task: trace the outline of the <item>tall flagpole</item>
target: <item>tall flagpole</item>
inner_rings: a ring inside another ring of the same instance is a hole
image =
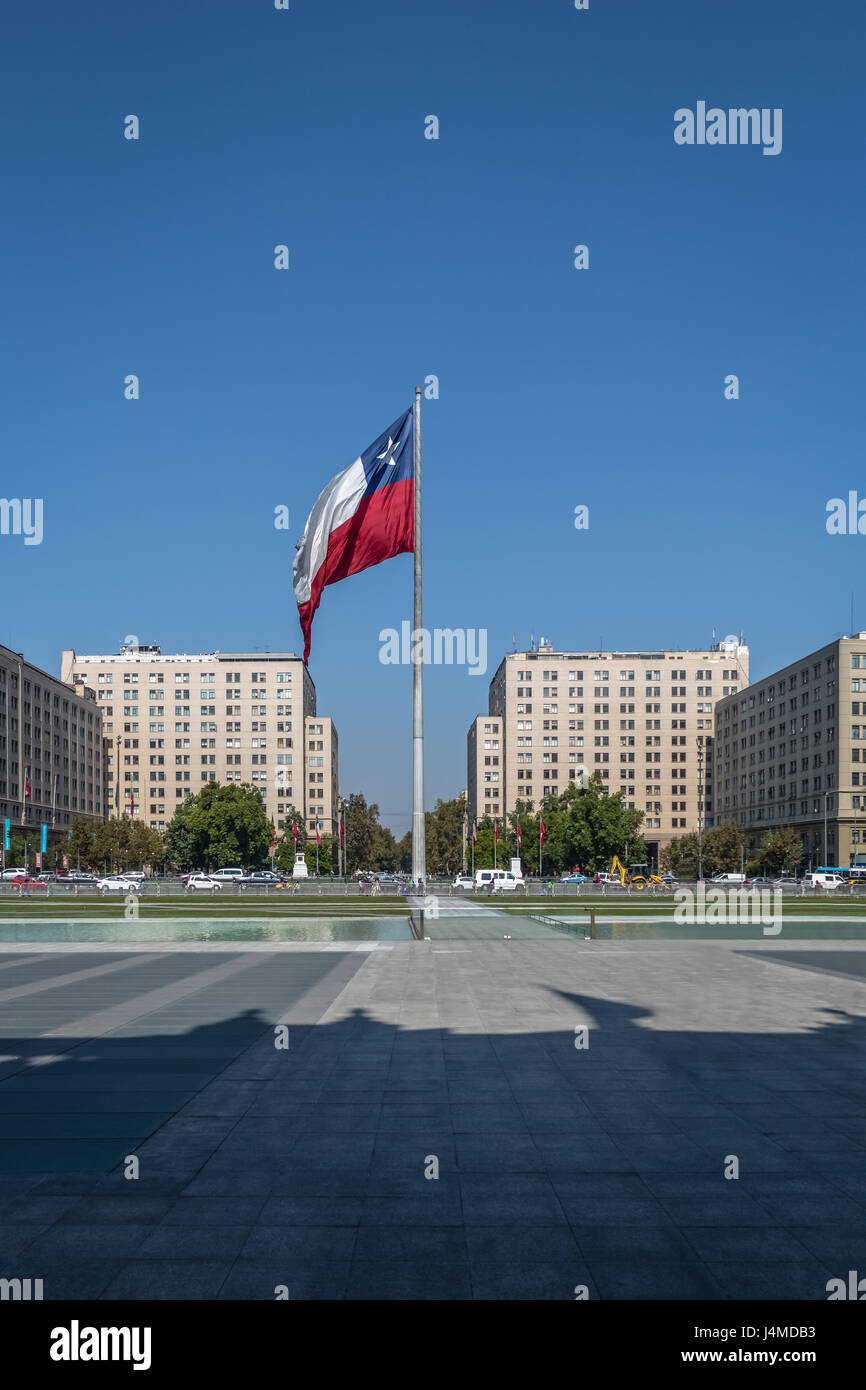
[[[426,851],[425,840],[423,754],[423,688],[422,575],[421,522],[421,388],[416,386],[414,409],[414,600],[413,643],[413,804],[412,827],[412,876],[415,881],[426,878]]]

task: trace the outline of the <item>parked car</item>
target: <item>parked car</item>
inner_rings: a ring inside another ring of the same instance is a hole
[[[74,872],[58,877],[56,881],[58,885],[70,889],[77,887],[95,887],[98,881],[95,875],[85,872]]]
[[[726,872],[715,875],[710,881],[714,884],[746,884],[746,877],[745,873],[738,873]]]
[[[97,887],[101,893],[106,894],[110,892],[141,892],[141,885],[136,880],[118,875],[109,875],[97,880]]]
[[[561,881],[563,883],[571,883],[582,884],[588,882],[587,876],[581,873],[572,873],[562,876]]]
[[[12,886],[22,892],[28,892],[34,890],[40,890],[47,891],[48,885],[38,879],[22,874],[12,880]]]
[[[0,875],[0,879],[8,881],[27,874],[26,868],[22,867],[18,868],[10,868],[3,870]]]
[[[680,881],[677,876],[670,872],[666,872],[661,875],[661,882],[666,884],[670,887],[674,887],[678,886]]]
[[[199,873],[189,875],[186,882],[185,887],[187,891],[221,891],[222,884],[216,877],[209,875]]]
[[[787,875],[783,874],[773,880],[773,887],[782,889],[789,888],[795,888],[799,887],[799,880],[792,875]]]
[[[747,886],[758,888],[768,888],[774,886],[774,880],[766,876],[757,876],[747,880]]]
[[[285,877],[269,870],[257,871],[245,876],[238,882],[241,889],[259,886],[265,887],[281,885],[285,881]]]
[[[457,875],[453,883],[452,888],[459,889],[472,890],[475,885],[475,881],[471,874],[460,874]]]
[[[221,868],[211,873],[210,877],[220,883],[233,882],[239,882],[245,878],[244,870],[241,868]]]

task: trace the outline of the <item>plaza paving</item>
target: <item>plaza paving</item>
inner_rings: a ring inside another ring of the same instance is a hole
[[[352,944],[0,946],[0,1277],[43,1278],[45,1298],[271,1299],[282,1284],[294,1299],[572,1299],[581,1284],[592,1298],[825,1299],[827,1279],[866,1268],[866,1111],[865,946],[850,943],[603,941],[588,942],[481,909],[428,922],[431,941]],[[289,1025],[289,1049],[275,1048],[274,1024]],[[123,1159],[138,1155],[140,1178],[124,1178]],[[729,1155],[739,1159],[739,1179],[723,1177]],[[588,1048],[575,1048],[575,1027],[588,1026]]]

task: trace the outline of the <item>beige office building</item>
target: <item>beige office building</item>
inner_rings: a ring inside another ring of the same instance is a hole
[[[333,833],[338,780],[336,732],[330,719],[318,718],[315,723],[330,732],[315,734],[316,750],[307,751],[308,726],[316,717],[316,690],[303,661],[293,653],[235,653],[163,654],[158,646],[126,646],[114,655],[81,655],[70,649],[62,654],[62,680],[78,691],[90,693],[102,715],[108,747],[107,787],[109,815],[128,815],[161,832],[167,827],[178,804],[208,782],[252,784],[258,788],[278,831],[282,830],[291,806],[303,814],[308,827],[314,828],[319,807],[324,807],[323,833]],[[308,768],[309,757],[318,761]]]
[[[769,830],[791,826],[804,844],[803,868],[827,865],[848,867],[862,857],[866,812],[866,632],[836,640],[750,686],[748,690],[720,701],[715,714],[715,779],[718,820],[735,819],[747,833],[749,853],[757,847]]]
[[[331,718],[312,715],[305,720],[305,772],[306,788],[305,811],[308,835],[315,836],[317,818],[323,835],[339,834],[338,743],[337,733]]]
[[[503,720],[497,716],[477,716],[470,726],[468,737],[467,793],[470,818],[477,820],[487,816],[500,817],[504,812],[505,805],[504,796],[504,744],[502,732]]]
[[[46,824],[49,844],[57,843],[78,816],[103,821],[106,808],[106,751],[104,747],[101,711],[91,692],[73,693],[67,685],[24,660],[22,655],[0,645],[0,819],[9,819],[12,832],[33,831]]]
[[[519,799],[530,801],[536,809],[547,794],[561,794],[570,783],[580,783],[597,772],[611,793],[622,790],[626,804],[644,812],[643,831],[653,863],[664,845],[684,834],[715,823],[712,751],[713,713],[716,702],[748,685],[748,646],[730,637],[706,650],[638,652],[558,651],[542,639],[537,649],[506,654],[489,685],[489,714],[473,721],[467,742],[471,817],[511,813]]]

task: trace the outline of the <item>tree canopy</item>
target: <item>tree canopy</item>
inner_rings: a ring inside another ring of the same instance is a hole
[[[661,849],[661,866],[681,878],[694,879],[698,878],[699,848],[701,865],[705,877],[718,873],[741,871],[747,837],[734,820],[729,820],[707,830],[702,835],[700,845],[697,833],[692,832],[673,841]]]
[[[202,868],[207,870],[233,866],[251,868],[267,863],[271,837],[271,825],[260,791],[251,785],[207,783],[198,794],[187,798],[178,808],[166,831],[166,846],[168,858],[182,869]]]

